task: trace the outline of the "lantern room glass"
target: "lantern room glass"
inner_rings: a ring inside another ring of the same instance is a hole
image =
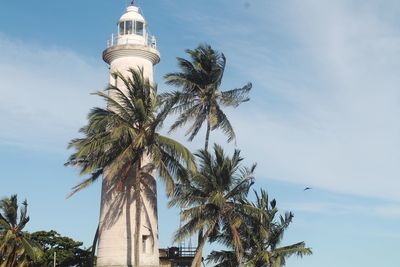
[[[143,36],[144,34],[144,26],[143,22],[136,21],[135,24],[135,34]]]
[[[124,23],[126,22],[120,22],[119,25],[119,35],[124,35]]]
[[[140,21],[121,21],[119,24],[119,35],[126,35],[133,34],[133,33],[137,35],[144,36],[144,23]]]
[[[133,30],[133,22],[131,21],[126,21],[125,24],[125,34],[132,34]]]

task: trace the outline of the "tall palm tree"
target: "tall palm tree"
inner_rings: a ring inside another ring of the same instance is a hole
[[[108,108],[93,108],[88,116],[88,124],[80,130],[84,136],[71,141],[69,146],[77,150],[70,157],[66,165],[76,166],[80,168],[82,175],[91,174],[88,178],[73,188],[72,194],[90,185],[104,174],[103,188],[105,182],[108,186],[112,187],[124,194],[123,190],[127,185],[130,197],[130,187],[134,188],[135,215],[134,256],[134,265],[139,267],[139,251],[141,219],[143,204],[143,195],[155,195],[154,188],[150,188],[150,180],[154,179],[154,170],[158,171],[160,178],[165,182],[168,194],[172,194],[174,189],[174,177],[183,177],[186,173],[186,168],[193,170],[195,166],[192,154],[183,145],[172,139],[157,133],[169,111],[169,106],[161,105],[156,88],[143,75],[143,69],[129,69],[129,79],[120,73],[115,74],[123,83],[122,88],[110,85],[105,92],[95,93],[107,102]]]
[[[0,200],[0,236],[0,266],[4,267],[27,266],[29,261],[35,261],[39,260],[43,253],[42,252],[39,245],[30,240],[29,236],[23,230],[26,225],[29,221],[29,216],[27,216],[27,207],[28,205],[26,200],[22,203],[22,207],[19,209],[20,213],[18,217],[18,207],[17,195],[12,195],[11,197]]]
[[[292,221],[293,217],[292,213],[288,212],[281,216],[277,220],[276,216],[278,211],[275,200],[269,202],[267,192],[262,189],[260,194],[256,193],[256,202],[254,203],[247,201],[242,207],[242,215],[244,222],[240,230],[240,234],[244,251],[244,255],[241,261],[242,266],[267,267],[280,267],[285,266],[286,259],[291,256],[296,255],[301,257],[312,254],[311,248],[306,247],[305,242],[300,242],[286,246],[280,246],[284,233]],[[232,251],[213,251],[208,258],[209,261],[217,263],[215,266],[222,267],[236,266],[237,258],[231,245]],[[219,234],[218,239],[223,243],[229,246],[230,240],[234,238],[229,232],[224,232]]]
[[[185,52],[190,56],[190,60],[182,58],[177,58],[180,72],[170,73],[165,76],[166,84],[177,86],[183,90],[163,94],[164,101],[177,103],[171,111],[179,115],[177,120],[171,127],[171,131],[183,126],[191,121],[191,125],[185,134],[189,136],[190,142],[195,137],[205,121],[207,125],[205,141],[205,150],[207,150],[209,141],[210,131],[220,128],[227,136],[229,142],[235,139],[235,133],[232,126],[225,113],[223,112],[222,107],[236,107],[249,100],[248,94],[252,87],[251,82],[240,88],[224,91],[220,90],[226,63],[226,59],[223,53],[220,53],[206,44],[202,44],[193,50],[189,49]]]
[[[198,166],[198,172],[192,172],[190,178],[180,184],[176,189],[174,197],[170,202],[170,206],[188,207],[182,211],[182,217],[186,222],[176,233],[175,240],[178,241],[190,236],[199,231],[204,229],[204,233],[199,240],[199,245],[192,264],[193,267],[199,267],[201,263],[203,249],[206,242],[211,239],[220,231],[228,231],[233,237],[230,243],[234,249],[238,259],[240,259],[243,253],[239,228],[242,222],[242,218],[238,212],[238,208],[247,194],[249,189],[253,182],[253,173],[255,166],[254,164],[250,169],[240,165],[242,160],[239,149],[235,151],[232,157],[226,156],[222,148],[218,145],[214,145],[214,154],[212,155],[204,149],[195,154],[199,161]]]

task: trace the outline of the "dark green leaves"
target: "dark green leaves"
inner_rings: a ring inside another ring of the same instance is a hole
[[[82,137],[71,141],[69,147],[74,148],[75,152],[70,157],[66,165],[78,167],[83,175],[90,176],[73,188],[71,195],[88,186],[97,180],[107,169],[107,181],[113,183],[123,183],[128,169],[135,169],[142,159],[146,157],[153,163],[160,175],[167,185],[168,193],[173,193],[174,180],[185,176],[185,168],[194,169],[193,156],[183,145],[169,138],[159,135],[157,131],[165,119],[170,109],[174,103],[160,103],[156,87],[149,80],[144,78],[143,69],[129,69],[130,76],[126,77],[119,73],[114,73],[122,87],[110,85],[105,92],[95,93],[106,101],[107,109],[101,108],[93,108],[88,115],[88,124],[81,129]]]
[[[92,266],[91,264],[92,260],[91,249],[82,248],[83,243],[74,240],[68,237],[62,236],[55,231],[39,231],[31,234],[31,239],[41,246],[44,252],[42,259],[38,263],[33,266],[37,267],[48,266],[53,266],[53,262],[54,252],[57,256],[57,266],[72,266],[83,267]]]
[[[0,259],[0,266],[24,266],[30,262],[34,262],[39,261],[42,256],[42,252],[40,248],[36,243],[32,241],[27,233],[23,231],[24,228],[29,221],[29,216],[27,216],[27,207],[28,205],[26,200],[22,203],[22,207],[19,208],[17,199],[17,195],[12,195],[11,197],[0,200],[0,255],[2,256]],[[18,207],[20,211],[20,215],[18,217]]]
[[[248,95],[252,87],[251,82],[241,88],[221,92],[220,87],[225,69],[226,59],[224,55],[213,49],[208,44],[203,44],[192,50],[185,50],[190,57],[190,60],[181,58],[177,58],[180,72],[170,73],[165,76],[166,83],[181,88],[180,92],[167,93],[162,95],[162,101],[169,103],[174,103],[174,108],[170,109],[172,113],[178,113],[179,115],[175,123],[171,126],[170,131],[180,128],[187,124],[191,124],[186,133],[189,137],[191,142],[198,133],[205,121],[208,121],[207,125],[206,148],[208,141],[208,135],[210,130],[221,129],[227,137],[228,142],[234,141],[236,137],[232,125],[223,111],[221,107],[236,107],[249,100]]]
[[[266,191],[262,190],[259,193],[255,192],[256,202],[246,200],[242,203],[240,212],[243,222],[238,229],[244,251],[243,258],[241,262],[242,266],[273,267],[280,267],[284,266],[287,258],[294,255],[303,256],[312,254],[311,249],[306,247],[304,242],[301,242],[286,246],[281,246],[281,242],[283,238],[284,232],[289,226],[293,219],[293,215],[290,211],[277,218],[277,209],[275,200],[270,201]],[[237,258],[233,257],[235,251],[223,251],[221,252],[212,252],[208,259],[209,261],[217,263],[217,266],[228,266],[237,262]],[[218,238],[227,246],[233,249],[236,248],[231,245],[233,240],[237,237],[231,232],[227,231],[221,233]]]
[[[190,175],[186,181],[182,181],[176,188],[174,196],[169,204],[173,206],[177,205],[184,209],[181,214],[182,218],[186,222],[178,231],[175,237],[177,241],[181,240],[192,235],[197,232],[204,230],[204,236],[202,236],[202,244],[206,241],[222,241],[217,237],[220,232],[230,232],[234,238],[229,240],[228,244],[235,249],[235,254],[239,259],[243,253],[239,229],[242,224],[242,219],[240,215],[241,206],[244,201],[249,189],[252,184],[254,168],[246,168],[241,165],[242,158],[239,150],[235,150],[232,156],[226,155],[221,146],[215,144],[212,154],[205,150],[201,150],[195,154],[198,160],[198,171],[189,173]],[[199,259],[203,249],[198,249],[195,259]]]

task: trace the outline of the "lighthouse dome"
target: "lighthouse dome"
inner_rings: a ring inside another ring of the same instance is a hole
[[[125,13],[122,15],[119,21],[131,20],[135,20],[145,22],[144,17],[140,14],[139,9],[138,7],[131,5],[132,6],[128,6]]]
[[[118,25],[118,44],[137,44],[146,45],[148,36],[147,37],[146,23],[144,18],[140,12],[138,7],[132,5],[127,7],[126,11],[119,20]]]

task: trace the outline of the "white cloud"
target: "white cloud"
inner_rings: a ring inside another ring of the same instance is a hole
[[[400,207],[397,205],[390,205],[386,206],[374,207],[374,212],[376,215],[388,218],[395,218],[399,219],[400,217]]]
[[[281,210],[288,210],[292,211],[296,214],[299,212],[314,213],[319,214],[342,215],[346,215],[355,216],[360,215],[372,217],[376,217],[388,219],[400,220],[400,208],[398,205],[386,204],[371,204],[367,205],[355,204],[332,202],[288,202],[286,203],[281,203]]]
[[[398,73],[400,66],[400,32],[398,27],[378,17],[373,6],[361,10],[356,6],[351,6],[342,1],[302,1],[286,6],[290,18],[286,26],[292,33],[292,37],[305,55],[299,59],[309,59],[308,73],[291,65],[289,73],[297,71],[305,75],[300,79],[295,76],[286,78],[284,92],[281,96],[294,106],[289,115],[277,110],[270,111],[254,110],[255,125],[246,122],[247,118],[238,114],[243,147],[251,147],[250,153],[256,151],[258,157],[262,159],[263,172],[274,178],[287,180],[293,182],[309,184],[330,190],[348,193],[400,200],[398,192],[400,185],[400,121],[398,117],[400,113],[400,77]],[[254,133],[250,126],[256,127],[256,132],[262,133],[263,147],[247,141],[246,137]],[[268,89],[270,81],[264,79],[263,68],[258,64],[259,71],[253,76]]]
[[[97,98],[88,94],[104,87],[107,75],[106,69],[99,64],[68,50],[9,39],[6,35],[0,34],[0,49],[2,53],[2,59],[0,63],[0,119],[1,123],[0,130],[0,144],[10,144],[25,147],[55,151],[61,149],[65,151],[66,144],[71,137],[76,136],[77,130],[84,124],[86,115],[90,107],[96,104]]]
[[[217,47],[227,54],[228,66],[225,84],[228,88],[250,80],[254,82],[253,97],[251,102],[230,113],[232,121],[237,131],[239,147],[250,162],[258,162],[258,177],[281,180],[337,192],[378,197],[399,201],[400,175],[400,95],[398,71],[400,67],[400,31],[393,12],[400,5],[395,1],[388,1],[383,5],[374,1],[365,1],[362,6],[354,1],[326,1],[305,0],[288,2],[278,1],[252,1],[250,8],[244,10],[241,5],[237,11],[238,16],[221,17],[211,13],[205,16],[192,9],[191,13],[175,11],[180,16],[187,14],[187,22],[197,19],[189,28],[194,32],[204,31]],[[38,141],[45,143],[50,139],[62,145],[73,136],[81,125],[89,107],[93,106],[97,98],[87,95],[105,84],[106,70],[72,52],[54,48],[50,49],[8,40],[1,35],[0,47],[4,55],[0,64],[0,96],[1,142],[12,142],[28,145]],[[231,0],[226,2],[232,12]],[[27,137],[26,129],[32,129]]]
[[[302,0],[298,1],[251,1],[251,6],[245,11],[240,4],[236,12],[232,11],[231,1],[226,1],[233,19],[212,14],[189,14],[186,19],[190,23],[191,17],[203,16],[202,23],[193,23],[194,31],[201,30],[210,37],[212,43],[227,54],[230,77],[226,75],[227,86],[239,84],[247,80],[253,81],[254,87],[251,102],[231,113],[231,118],[237,130],[238,142],[246,157],[259,163],[258,176],[326,189],[330,191],[383,198],[400,201],[400,122],[399,118],[400,112],[400,29],[394,13],[400,8],[399,1],[343,1]]]

